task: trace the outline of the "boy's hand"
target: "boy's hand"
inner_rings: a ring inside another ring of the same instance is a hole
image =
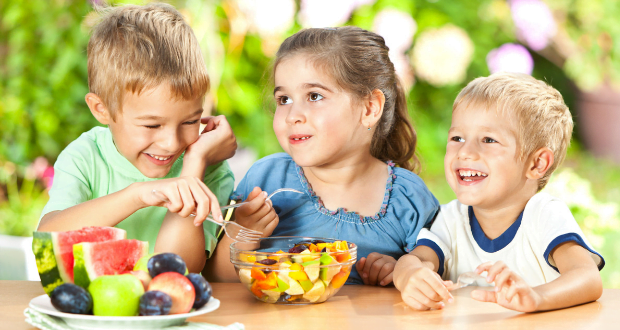
[[[381,254],[376,252],[372,252],[366,258],[362,257],[356,264],[356,268],[362,279],[365,285],[378,285],[385,286],[393,282],[393,273],[397,260],[390,256]]]
[[[263,237],[267,237],[271,235],[279,222],[279,218],[272,206],[272,202],[266,200],[268,194],[257,187],[255,187],[248,196],[246,200],[248,203],[236,209],[235,214],[235,221],[239,224],[247,228],[263,232]]]
[[[485,302],[494,302],[506,308],[522,312],[532,312],[537,310],[542,301],[541,296],[519,276],[508,268],[501,260],[495,263],[489,262],[481,264],[476,268],[476,272],[479,274],[485,271],[488,273],[487,282],[495,282],[495,291],[474,290],[471,294],[473,299]]]
[[[224,115],[214,117],[210,116],[201,118],[201,123],[206,125],[196,141],[189,146],[185,153],[184,160],[206,160],[206,165],[212,165],[227,159],[233,156],[237,148],[236,139],[229,124]]]
[[[213,212],[213,218],[219,221],[223,221],[222,215],[217,198],[201,180],[195,177],[181,177],[177,178],[165,179],[141,183],[139,187],[138,197],[141,207],[154,206],[162,206],[167,208],[171,212],[176,213],[180,216],[186,218],[192,213],[196,215],[193,220],[195,225],[198,226],[204,221],[209,213]]]
[[[437,273],[425,267],[412,268],[408,273],[404,274],[406,279],[405,283],[400,282],[401,292],[401,296],[404,302],[411,307],[417,310],[441,309],[445,307],[444,301],[453,302],[453,297],[447,289],[453,283],[450,281],[443,281]]]

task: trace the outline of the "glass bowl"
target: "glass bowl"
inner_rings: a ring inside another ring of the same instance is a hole
[[[357,258],[357,247],[354,243],[328,238],[293,236],[260,238],[259,243],[253,244],[254,249],[248,249],[248,243],[235,242],[230,245],[230,258],[241,281],[256,298],[264,302],[282,304],[303,304],[322,303],[335,294],[345,283]]]

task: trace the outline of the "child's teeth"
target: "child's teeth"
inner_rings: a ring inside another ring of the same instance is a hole
[[[155,158],[155,159],[163,161],[168,159],[171,157],[160,157],[155,155],[151,155],[151,157]]]

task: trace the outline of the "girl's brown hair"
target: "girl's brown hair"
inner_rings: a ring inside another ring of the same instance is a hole
[[[401,167],[414,172],[419,168],[419,161],[415,154],[415,148],[417,140],[416,133],[410,121],[405,94],[388,54],[388,49],[383,38],[377,34],[357,27],[348,26],[336,28],[305,29],[286,39],[277,51],[273,72],[284,58],[303,53],[317,67],[330,74],[341,88],[353,94],[358,101],[367,97],[375,90],[381,90],[385,96],[385,103],[382,116],[377,124],[371,143],[371,152],[372,156],[383,161],[391,160]]]

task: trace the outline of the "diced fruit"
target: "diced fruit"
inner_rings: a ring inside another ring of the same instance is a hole
[[[301,281],[308,280],[308,276],[306,274],[303,270],[303,266],[301,264],[295,263],[289,268],[289,272],[288,276],[292,279],[299,281]]]
[[[288,283],[290,287],[288,290],[284,291],[290,295],[301,295],[305,293],[305,292],[300,284],[296,280],[292,279]]]
[[[212,288],[208,281],[201,275],[195,273],[191,273],[186,276],[194,286],[195,294],[195,300],[193,306],[194,309],[198,309],[204,306],[210,299],[212,295]]]
[[[262,293],[264,293],[263,299],[267,302],[271,303],[275,303],[279,298],[281,296],[281,292],[277,291],[269,290],[262,290]]]
[[[61,312],[77,314],[88,314],[93,306],[93,300],[91,294],[81,287],[71,283],[64,283],[53,290],[50,296],[50,299],[53,306]]]
[[[325,290],[321,296],[320,296],[316,302],[323,302],[327,300],[332,294],[335,289],[331,286],[329,286],[325,285]],[[320,282],[319,280],[318,282]]]
[[[332,277],[331,282],[331,286],[336,289],[342,287],[345,283],[350,273],[351,272],[341,271]]]
[[[314,283],[317,279],[319,275],[320,265],[320,260],[315,260],[307,262],[306,262],[302,264],[304,268],[305,273],[306,273],[309,280]]]
[[[79,230],[62,232],[34,232],[32,249],[36,259],[36,264],[44,291],[50,295],[54,288],[64,283],[74,283],[74,278],[73,272],[74,266],[73,245],[82,242],[99,242],[126,238],[126,233],[124,230],[112,227],[85,227]]]
[[[325,284],[321,281],[316,281],[311,289],[304,294],[303,297],[304,298],[311,302],[315,302],[322,296],[325,291]]]
[[[330,256],[327,257],[332,258],[332,260],[328,265],[332,266],[324,267],[320,269],[320,276],[319,274],[320,279],[324,281],[327,286],[335,275],[341,270],[341,266],[335,264],[338,262]],[[333,263],[334,265],[330,265],[332,264]]]
[[[92,281],[88,288],[89,293],[93,296],[93,313],[97,316],[134,316],[138,314],[140,297],[145,293],[141,282],[135,276],[128,274],[121,275],[106,275],[98,277]]]
[[[312,289],[312,288],[314,284],[309,280],[302,280],[304,281],[299,281],[299,283],[302,287],[305,293],[306,292],[307,292]]]
[[[252,280],[251,274],[251,270],[246,268],[244,269],[239,269],[239,276],[241,283],[243,283],[247,285],[251,284]]]
[[[139,315],[142,316],[167,315],[169,314],[172,305],[172,301],[171,297],[167,294],[161,291],[147,291],[141,296],[139,304]]]
[[[182,275],[186,275],[188,272],[186,265],[184,261],[179,255],[172,253],[161,253],[153,256],[148,260],[147,265],[148,271],[151,277],[153,278],[162,273],[169,272],[176,272]]]
[[[328,253],[322,253],[322,254],[320,258],[320,264],[323,265],[327,265],[331,264],[334,260]]]
[[[351,257],[350,253],[346,252],[344,252],[336,254],[336,260],[341,263],[345,262],[351,259]]]
[[[194,304],[195,296],[194,286],[187,277],[177,272],[166,272],[160,274],[153,278],[149,285],[148,290],[151,291],[161,291],[169,295],[172,300],[172,306],[170,310],[170,314],[180,314],[189,312]]]
[[[73,245],[73,249],[75,260],[74,274],[75,284],[87,288],[92,280],[100,276],[126,273],[132,270],[139,259],[148,253],[148,242],[133,240],[122,239],[110,241],[89,243],[86,242]]]
[[[275,272],[271,272],[267,275],[266,279],[257,281],[259,287],[263,290],[268,290],[273,289],[277,287],[277,276]]]
[[[277,288],[273,289],[273,291],[282,292],[283,292],[289,289],[290,287],[287,280],[286,282],[279,276],[278,275],[277,282]]]
[[[256,267],[252,267],[251,272],[251,277],[257,280],[265,280],[267,277],[265,273],[260,269]]]
[[[259,298],[259,299],[263,297],[264,294],[260,288],[257,283],[259,281],[256,281],[251,285],[250,290],[255,296]]]

